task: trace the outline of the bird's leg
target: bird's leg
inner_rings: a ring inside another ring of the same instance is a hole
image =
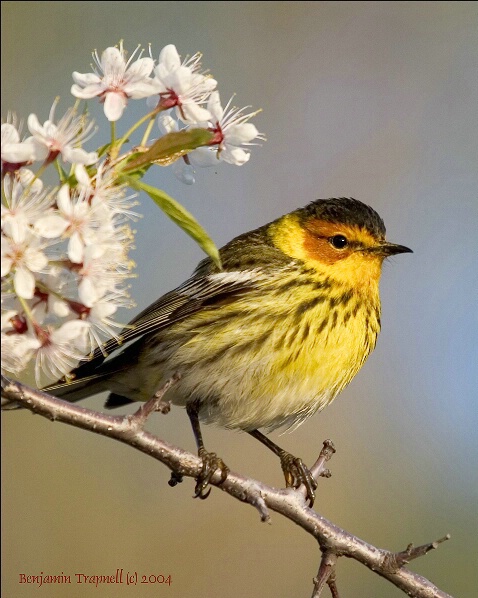
[[[212,477],[218,468],[221,472],[221,484],[225,481],[229,472],[229,468],[225,464],[215,453],[210,453],[205,449],[202,437],[199,420],[199,412],[200,402],[197,400],[187,404],[186,410],[189,417],[196,442],[198,450],[198,455],[202,461],[202,468],[196,480],[195,494],[195,498],[205,499],[209,496],[211,489],[206,492],[205,491],[209,484]]]
[[[285,478],[286,486],[297,488],[303,484],[306,489],[306,497],[309,502],[309,506],[312,507],[315,500],[315,490],[317,487],[317,483],[308,469],[304,464],[300,458],[295,457],[281,448],[258,430],[253,430],[248,433],[258,440],[273,452],[280,458],[281,465]]]

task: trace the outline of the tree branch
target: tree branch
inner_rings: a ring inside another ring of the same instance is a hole
[[[270,521],[270,511],[276,512],[291,520],[317,539],[322,551],[322,558],[318,574],[314,581],[313,598],[318,598],[326,584],[334,598],[339,596],[335,582],[335,567],[337,558],[343,556],[355,559],[386,579],[407,594],[416,598],[453,598],[428,580],[404,567],[410,560],[426,554],[449,537],[415,548],[410,544],[405,551],[393,553],[369,544],[335,525],[307,506],[302,489],[277,489],[230,471],[225,481],[221,484],[221,472],[216,472],[210,483],[239,500],[250,504],[258,510],[262,521]],[[143,429],[149,415],[156,410],[167,410],[167,404],[162,399],[167,389],[177,381],[178,377],[173,378],[133,415],[109,416],[62,400],[9,379],[2,375],[2,398],[18,403],[33,412],[54,421],[58,421],[115,439],[145,453],[164,464],[172,471],[176,482],[184,476],[196,478],[201,470],[201,461],[197,456],[165,442]],[[325,466],[335,450],[331,441],[326,441],[315,465],[311,469],[314,477],[331,475]]]

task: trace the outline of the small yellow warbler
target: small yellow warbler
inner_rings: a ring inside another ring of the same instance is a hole
[[[236,237],[220,250],[223,269],[219,270],[209,258],[203,260],[185,283],[163,296],[136,317],[122,335],[123,349],[114,339],[105,344],[103,352],[118,351],[106,359],[101,350],[73,372],[74,379],[44,389],[55,395],[77,400],[104,390],[111,391],[105,406],[114,407],[133,401],[148,401],[166,381],[178,373],[181,378],[165,395],[173,404],[185,406],[191,420],[203,466],[196,487],[196,496],[206,497],[205,489],[216,469],[221,468],[223,480],[229,470],[216,455],[205,451],[198,420],[250,432],[280,457],[287,484],[295,487],[305,482],[312,504],[314,483],[303,464],[269,440],[259,429],[273,430],[279,427],[297,425],[330,403],[357,373],[375,346],[380,327],[379,279],[384,258],[412,250],[386,241],[384,222],[373,209],[352,198],[335,198],[315,201],[255,230]]]

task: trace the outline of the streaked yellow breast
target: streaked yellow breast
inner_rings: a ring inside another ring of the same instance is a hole
[[[264,282],[256,292],[245,295],[231,304],[200,312],[166,330],[159,349],[164,365],[160,376],[167,378],[177,371],[181,372],[181,381],[175,386],[171,397],[174,403],[183,405],[196,398],[203,402],[202,419],[227,427],[246,429],[271,428],[298,423],[329,403],[354,377],[375,345],[380,326],[378,288],[374,294],[363,292],[335,280],[326,274],[303,269],[292,268]]]

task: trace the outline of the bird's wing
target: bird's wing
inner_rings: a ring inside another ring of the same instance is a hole
[[[145,334],[161,330],[176,322],[180,321],[199,310],[206,305],[210,307],[227,302],[233,302],[245,293],[255,288],[266,277],[258,270],[248,270],[250,271],[219,272],[200,277],[193,277],[174,290],[161,297],[135,317],[121,332],[118,338],[112,338],[95,350],[89,361],[80,364],[68,377],[72,376],[76,379],[81,379],[92,374],[110,354],[120,348],[125,344],[135,340]]]

